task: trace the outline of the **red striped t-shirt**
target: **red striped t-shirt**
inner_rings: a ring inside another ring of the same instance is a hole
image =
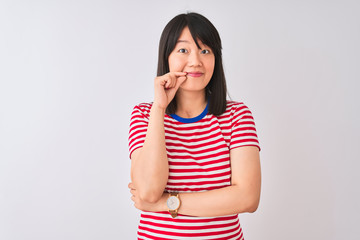
[[[260,149],[254,121],[251,113],[247,106],[240,102],[228,101],[226,110],[220,117],[205,113],[194,119],[182,119],[176,116],[165,115],[164,120],[166,149],[169,165],[169,177],[166,188],[167,192],[195,192],[213,190],[231,185],[230,153],[231,149],[244,146],[256,146]],[[243,239],[243,235],[237,214],[219,217],[198,217],[179,214],[174,220],[168,212],[142,212],[138,229],[138,239],[228,239]],[[129,147],[130,155],[136,149],[142,147],[145,139],[152,103],[143,103],[134,107],[131,117],[129,135]]]

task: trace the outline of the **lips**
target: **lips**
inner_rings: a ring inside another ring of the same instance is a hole
[[[200,77],[204,74],[201,72],[187,72],[187,76],[196,77]]]

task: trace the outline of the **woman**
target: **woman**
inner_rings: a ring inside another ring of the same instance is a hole
[[[136,105],[132,113],[129,134],[129,146],[131,162],[131,182],[129,187],[135,207],[142,210],[137,239],[244,239],[237,213],[255,212],[259,204],[261,179],[258,141],[254,122],[250,111],[243,103],[226,100],[226,83],[222,64],[221,41],[218,32],[209,20],[197,13],[180,14],[172,19],[165,28],[160,39],[158,67],[158,72],[154,82],[154,102]]]

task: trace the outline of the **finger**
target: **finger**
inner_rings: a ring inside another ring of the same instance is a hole
[[[170,71],[169,76],[171,80],[170,85],[169,83],[169,88],[172,88],[177,86],[177,82],[180,80],[183,81],[184,76],[186,80],[186,77],[187,73],[183,72],[171,72]]]
[[[165,82],[165,87],[166,89],[170,88],[172,84],[170,83],[172,83],[172,79],[170,78],[165,80],[166,84]]]
[[[186,76],[182,76],[184,77],[179,77],[176,83],[176,84],[175,88],[178,89],[179,88],[181,84],[185,82],[187,78]]]
[[[168,78],[168,84],[167,88],[172,88],[176,85],[177,77],[176,78],[175,74],[169,74],[168,76],[169,80]]]
[[[177,77],[184,76],[188,74],[185,72],[170,72],[168,73],[173,74]]]
[[[131,189],[135,189],[134,185],[131,181],[128,185],[128,188]]]
[[[157,77],[155,79],[155,85],[159,85],[165,87],[165,86],[168,81],[169,77],[168,75],[165,75]]]
[[[168,88],[172,87],[176,85],[176,79],[179,77],[185,76],[188,74],[185,72],[168,72],[168,73],[161,76],[156,77],[155,80],[157,80],[160,84],[166,88]]]

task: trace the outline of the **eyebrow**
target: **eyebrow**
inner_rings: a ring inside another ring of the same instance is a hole
[[[176,42],[184,42],[189,43],[189,41],[185,40],[179,40]]]
[[[184,40],[179,39],[177,42],[178,43],[182,42],[189,43],[190,43],[190,41]],[[198,43],[197,41],[196,43],[197,47],[200,49],[202,49]],[[203,43],[203,45],[204,45],[204,44]],[[206,45],[205,44],[205,46],[206,46]]]

